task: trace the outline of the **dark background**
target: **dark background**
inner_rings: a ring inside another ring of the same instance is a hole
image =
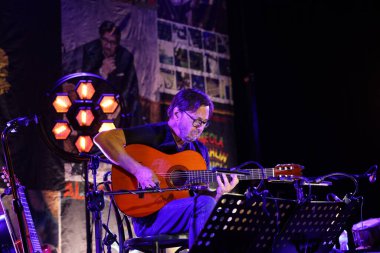
[[[297,163],[305,166],[303,176],[314,177],[336,172],[359,174],[363,173],[373,165],[379,165],[380,115],[379,55],[380,35],[380,10],[375,1],[316,1],[257,0],[249,1],[228,2],[234,96],[237,136],[238,158],[240,162],[255,160],[259,162],[265,167],[272,167],[279,163]],[[366,178],[359,180],[359,195],[364,196],[363,217],[380,217],[380,212],[376,204],[380,190],[379,182],[372,184]],[[335,188],[326,190],[338,194],[353,192],[354,183],[346,179],[332,178]]]
[[[376,1],[328,1],[253,0],[249,1],[228,1],[228,13],[235,110],[238,161],[242,163],[251,160],[257,161],[265,167],[272,167],[279,163],[297,163],[305,166],[304,175],[312,177],[334,172],[342,172],[358,174],[365,172],[372,165],[379,164],[380,117],[380,59],[379,55],[380,23],[380,9]],[[35,103],[43,100],[44,94],[61,76],[60,1],[46,1],[32,2],[24,0],[12,1],[0,0],[0,46],[6,50],[11,60],[9,81],[18,94],[23,94],[21,100],[30,100],[29,106],[15,109],[10,115],[2,115],[1,124],[12,118],[42,112],[44,104]],[[376,204],[380,190],[379,181],[371,185],[363,178],[360,185],[360,192],[364,197],[363,218],[380,217],[380,212]],[[19,161],[39,163],[39,173],[26,171],[19,176],[27,187],[34,180],[52,180],[49,174],[53,162],[49,160],[52,155],[47,153],[44,161]],[[340,190],[352,191],[352,182],[337,181]],[[23,39],[24,48],[13,48],[8,42]],[[17,91],[25,81],[29,84],[23,93]],[[37,178],[27,178],[31,174],[41,176]],[[40,152],[36,149],[25,152]],[[17,54],[24,58],[12,57]]]

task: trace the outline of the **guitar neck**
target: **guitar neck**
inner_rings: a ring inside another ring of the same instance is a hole
[[[42,250],[37,232],[36,232],[34,224],[32,217],[27,200],[25,193],[25,187],[23,186],[19,186],[18,191],[20,199],[23,209],[25,218],[28,228],[30,240],[30,242],[33,248],[33,253],[36,252],[42,252]]]
[[[196,170],[194,171],[188,171],[189,175],[188,176],[190,185],[191,184],[208,183],[217,182],[216,177],[217,179],[217,175],[223,174],[222,173],[210,171],[211,170]],[[259,169],[249,169],[245,170],[250,173],[246,175],[238,175],[238,178],[240,181],[245,180],[263,179],[267,179],[271,177],[274,177],[275,173],[275,169],[273,168],[264,168],[263,170]]]

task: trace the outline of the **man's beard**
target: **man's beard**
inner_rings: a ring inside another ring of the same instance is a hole
[[[184,141],[186,142],[190,142],[194,141],[198,139],[200,135],[200,131],[196,129],[197,130],[192,130],[187,134],[182,136],[184,136]]]

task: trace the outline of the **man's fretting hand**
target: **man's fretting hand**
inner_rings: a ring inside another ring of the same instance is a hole
[[[233,190],[236,185],[238,184],[239,180],[236,174],[232,175],[232,177],[231,181],[229,181],[226,174],[222,174],[223,181],[219,175],[217,175],[217,181],[218,185],[217,192],[215,199],[217,200],[225,193],[227,193]]]

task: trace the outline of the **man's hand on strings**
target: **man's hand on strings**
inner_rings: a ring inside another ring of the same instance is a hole
[[[233,190],[236,185],[238,184],[239,180],[236,174],[235,174],[231,176],[231,180],[228,180],[227,176],[226,174],[222,174],[222,176],[217,175],[217,177],[216,177],[218,185],[217,192],[215,199],[217,200],[225,193],[227,193]]]
[[[144,166],[142,166],[137,170],[136,171],[135,176],[138,182],[140,187],[143,189],[149,188],[153,188],[157,186],[159,182],[159,181],[155,173],[150,169]]]

